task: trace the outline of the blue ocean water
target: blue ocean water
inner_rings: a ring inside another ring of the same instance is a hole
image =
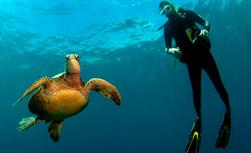
[[[184,151],[187,140],[195,115],[192,99],[192,94],[186,66],[178,62],[175,67],[173,58],[167,55],[164,48],[163,32],[157,30],[167,19],[159,15],[158,6],[160,0],[91,0],[56,0],[52,1],[46,0],[0,0],[0,89],[1,96],[0,115],[1,153],[31,153],[58,152],[63,153],[74,152],[97,153],[180,153]],[[216,149],[214,146],[224,113],[224,106],[207,75],[203,72],[202,79],[202,101],[203,123],[202,141],[200,153],[214,153],[218,152],[231,153],[250,153],[251,138],[250,107],[251,107],[249,94],[251,93],[250,81],[251,75],[250,49],[251,31],[251,2],[247,0],[199,0],[193,1],[173,0],[177,5],[194,10],[207,19],[211,24],[210,36],[212,43],[212,51],[220,71],[221,76],[230,96],[233,116],[231,137],[229,145],[226,149]],[[44,76],[52,76],[64,71],[64,58],[66,54],[72,52],[79,54],[81,65],[81,76],[85,82],[94,77],[101,77],[116,85],[122,96],[122,105],[118,106],[96,93],[91,94],[90,103],[86,109],[79,114],[65,120],[60,141],[55,143],[50,139],[47,130],[48,124],[40,123],[23,133],[17,133],[16,128],[17,124],[23,117],[32,116],[27,107],[28,97],[17,106],[13,108],[11,106],[34,81]]]

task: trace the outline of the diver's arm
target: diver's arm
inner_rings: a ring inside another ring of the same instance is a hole
[[[164,27],[164,33],[165,47],[167,52],[170,47],[171,49],[172,39],[171,32],[168,27]]]
[[[193,11],[189,10],[188,12],[190,16],[191,15],[194,21],[199,24],[202,25],[208,32],[210,29],[210,25],[208,21]]]
[[[172,47],[172,38],[171,31],[166,27],[165,26],[164,33],[165,44],[166,48],[165,49],[168,54],[174,56],[174,57],[179,59],[182,55],[182,53],[181,53],[179,48],[177,47]]]

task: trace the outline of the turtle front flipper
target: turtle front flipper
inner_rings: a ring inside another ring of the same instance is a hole
[[[98,78],[94,78],[90,80],[86,83],[85,88],[86,89],[88,93],[92,90],[93,90],[112,100],[118,105],[120,105],[121,97],[119,92],[116,88],[115,86],[108,82],[102,79]]]
[[[51,139],[55,142],[59,141],[61,131],[63,123],[63,121],[53,121],[49,126],[48,131],[50,134]]]
[[[25,92],[16,102],[11,105],[14,106],[18,104],[20,102],[27,96],[35,90],[41,86],[46,86],[44,85],[50,84],[48,83],[52,80],[47,77],[43,77],[45,78],[42,78],[34,83],[33,84],[30,88],[28,88]]]

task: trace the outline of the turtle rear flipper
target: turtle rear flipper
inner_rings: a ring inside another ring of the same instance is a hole
[[[27,118],[23,118],[18,124],[17,131],[22,132],[26,130],[32,126],[39,122],[40,119],[37,117],[38,118],[34,117],[25,117]]]
[[[50,79],[47,77],[43,77],[45,78],[42,78],[34,83],[31,87],[27,89],[23,95],[14,103],[12,105],[13,107],[23,100],[23,99],[35,90],[41,86],[44,86],[49,83]]]
[[[48,131],[50,134],[51,139],[55,142],[59,141],[61,131],[63,123],[63,121],[53,121],[49,126]]]

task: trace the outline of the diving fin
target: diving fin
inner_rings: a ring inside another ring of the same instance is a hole
[[[190,136],[189,135],[189,140],[185,150],[185,153],[199,153],[201,138],[201,122],[200,120],[196,120],[194,124],[193,125]]]
[[[231,127],[231,116],[228,112],[228,114],[226,113],[224,117],[224,119],[221,127],[219,133],[217,140],[216,141],[216,145],[215,143],[216,148],[226,148],[229,142]]]

